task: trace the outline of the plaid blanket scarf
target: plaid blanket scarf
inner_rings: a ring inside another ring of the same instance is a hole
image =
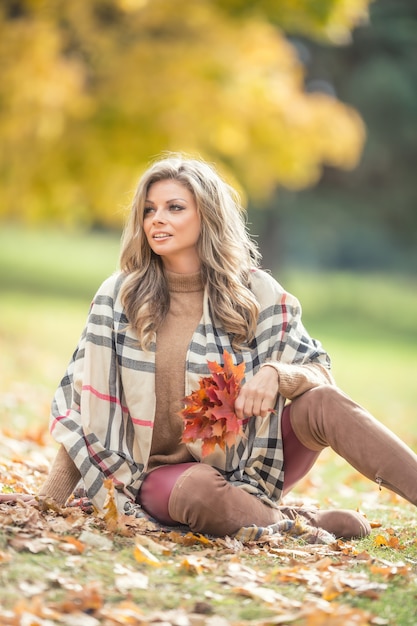
[[[145,476],[151,447],[155,407],[155,344],[148,353],[141,350],[134,332],[130,329],[120,299],[120,289],[125,275],[117,273],[106,280],[96,293],[79,343],[53,399],[50,426],[52,436],[65,447],[81,473],[88,496],[100,511],[108,494],[102,482],[111,477],[116,489],[118,510],[123,511],[125,503],[135,499]],[[209,375],[207,360],[221,362],[224,349],[233,354],[236,364],[245,361],[245,376],[247,381],[258,371],[260,364],[269,360],[300,364],[315,361],[329,368],[329,358],[319,343],[309,336],[301,321],[301,308],[296,298],[289,294],[266,272],[257,269],[252,275],[251,287],[261,306],[255,340],[240,352],[233,351],[228,334],[217,324],[205,293],[202,318],[193,336],[187,352],[185,390],[186,396],[198,387],[199,377]],[[280,500],[283,484],[283,458],[280,421],[285,399],[279,394],[275,410],[268,418],[252,417],[245,426],[243,435],[233,447],[225,452],[218,450],[203,460],[214,466],[232,483],[256,495],[273,506]],[[194,444],[189,448],[196,460],[201,461],[201,446]]]

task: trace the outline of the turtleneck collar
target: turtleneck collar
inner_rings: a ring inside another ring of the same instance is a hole
[[[195,292],[203,290],[203,284],[202,277],[200,272],[189,274],[181,274],[170,271],[165,270],[165,275],[167,280],[168,286],[170,292]]]

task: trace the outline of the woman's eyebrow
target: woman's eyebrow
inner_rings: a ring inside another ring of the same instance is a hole
[[[174,198],[166,200],[166,204],[176,201],[181,201],[186,203],[187,202],[186,199],[179,197],[178,198]],[[152,204],[154,204],[155,203],[151,200],[147,198],[146,197],[145,202]]]

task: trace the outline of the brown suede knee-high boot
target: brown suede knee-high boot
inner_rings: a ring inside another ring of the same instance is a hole
[[[266,526],[281,520],[284,516],[276,509],[272,508],[254,496],[241,489],[230,484],[224,478],[215,468],[203,463],[194,463],[192,467],[186,470],[177,480],[171,492],[168,505],[169,513],[172,519],[190,527],[192,531],[206,533],[218,536],[234,535],[242,526],[255,524],[261,526]]]
[[[337,388],[332,386],[321,386],[306,392],[292,402],[290,417],[292,427],[297,437],[303,445],[312,450],[320,450],[328,446],[347,461],[357,470],[369,479],[391,490],[417,506],[417,455],[387,428],[375,419],[372,415]]]
[[[299,516],[305,519],[310,526],[322,528],[337,537],[349,538],[366,536],[371,530],[370,525],[364,517],[354,511],[342,510],[331,511],[293,507],[272,508],[253,495],[228,483],[216,469],[203,463],[194,463],[191,467],[182,473],[173,486],[168,504],[169,515],[174,520],[188,526],[195,532],[207,533],[218,536],[233,535],[243,526],[267,526],[286,518],[293,519]]]

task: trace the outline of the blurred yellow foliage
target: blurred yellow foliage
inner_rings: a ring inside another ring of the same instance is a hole
[[[349,169],[357,164],[366,132],[357,112],[328,95],[305,93],[303,68],[294,49],[277,25],[269,21],[268,6],[281,5],[283,26],[296,11],[301,25],[311,23],[312,34],[320,30],[324,36],[328,29],[350,29],[365,10],[366,0],[332,0],[328,18],[320,25],[307,0],[281,3],[261,2],[264,12],[233,13],[254,3],[235,0],[220,3],[213,0],[183,0],[180,6],[170,0],[16,0],[0,5],[0,216],[22,219],[31,222],[51,220],[67,224],[119,225],[140,171],[161,151],[172,150],[197,154],[214,161],[258,201],[266,199],[278,183],[295,189],[313,184],[319,178],[323,163]]]
[[[367,22],[368,18],[368,6],[372,0],[314,0],[265,0],[213,0],[217,6],[221,7],[227,12],[237,16],[261,15],[287,32],[302,34],[335,44],[347,43],[350,39],[352,29],[359,24]]]

